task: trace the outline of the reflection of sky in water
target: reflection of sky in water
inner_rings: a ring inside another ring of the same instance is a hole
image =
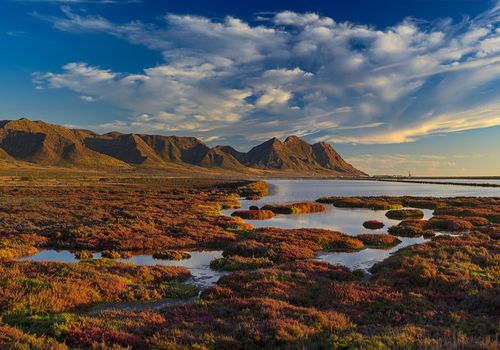
[[[304,201],[314,201],[320,197],[331,196],[401,196],[405,195],[412,196],[452,197],[459,196],[500,196],[500,189],[465,186],[459,186],[369,181],[337,180],[266,180],[270,185],[270,195],[256,201],[241,200],[242,209],[248,209],[252,204],[260,207],[266,204],[281,204]],[[245,220],[256,227],[305,228],[321,228],[339,231],[355,236],[361,233],[386,233],[389,227],[397,224],[399,220],[388,219],[385,215],[386,210],[375,211],[367,209],[337,208],[330,204],[326,204],[327,211],[321,213],[290,215],[277,215],[273,218],[268,220]],[[341,264],[353,269],[367,269],[390,256],[393,252],[410,245],[423,243],[427,240],[422,237],[416,238],[408,238],[398,237],[402,242],[397,246],[387,250],[367,248],[357,252],[324,252],[318,254],[317,259],[323,261],[334,264]],[[385,224],[384,228],[377,230],[367,230],[361,225],[368,220],[378,220]],[[431,218],[433,210],[423,209],[425,219]],[[223,214],[230,215],[234,210],[224,210]]]
[[[316,200],[317,199],[324,196],[378,196],[382,195],[393,196],[403,196],[401,195],[416,196],[452,197],[459,196],[500,196],[500,188],[495,188],[464,186],[450,185],[406,183],[371,181],[341,180],[288,180],[266,180],[271,186],[271,195],[263,198],[259,201],[256,201],[257,205],[262,205],[266,203],[278,203]]]
[[[56,262],[65,262],[69,263],[74,262],[79,262],[79,260],[75,258],[75,256],[73,252],[66,250],[41,250],[35,254],[31,256],[22,257],[17,260],[22,261],[32,261],[39,262],[43,261]],[[93,253],[94,258],[100,258],[102,254],[98,253]]]
[[[192,275],[192,283],[202,288],[208,287],[214,284],[223,275],[228,273],[210,269],[210,262],[215,259],[222,257],[222,251],[192,251],[188,253],[192,256],[188,259],[175,261],[176,260],[167,260],[155,259],[150,255],[136,255],[129,259],[123,260],[121,261],[130,262],[139,265],[152,265],[175,266],[182,266],[188,268]]]
[[[375,263],[379,262],[389,257],[393,253],[400,249],[410,245],[419,244],[423,243],[428,240],[422,237],[416,238],[408,238],[398,237],[402,242],[397,246],[387,250],[367,248],[356,252],[325,252],[317,254],[316,260],[327,262],[331,264],[340,264],[352,269],[360,269],[367,270],[372,267]]]
[[[327,211],[320,213],[287,215],[279,214],[268,220],[245,220],[255,227],[270,227],[268,226],[283,228],[323,228],[355,235],[368,232],[373,233],[386,233],[389,227],[398,224],[400,220],[395,220],[389,219],[385,216],[386,210],[357,209],[345,208],[337,208],[330,204],[325,204]],[[386,225],[382,229],[374,230],[367,230],[361,225],[368,220],[377,220],[382,222]],[[429,219],[432,215],[432,210],[424,210],[424,218]],[[233,210],[222,211],[229,216]]]
[[[266,204],[280,204],[304,201],[312,201],[325,196],[378,196],[382,195],[395,196],[407,195],[412,196],[432,196],[436,197],[471,196],[500,196],[500,189],[465,186],[401,183],[372,181],[336,180],[266,180],[270,185],[270,195],[256,201],[241,200],[242,209],[247,209],[252,205],[262,206]],[[378,211],[367,209],[336,208],[329,204],[326,211],[322,213],[291,215],[279,215],[269,220],[247,220],[255,227],[264,227],[271,226],[283,228],[322,228],[340,231],[353,235],[366,232],[377,233],[387,232],[387,228],[400,222],[386,218],[384,210]],[[384,223],[385,227],[379,230],[366,230],[361,224],[368,220],[377,220]],[[429,219],[432,215],[432,210],[424,210],[424,219]],[[233,210],[224,210],[223,214],[230,215]]]
[[[191,282],[199,287],[204,288],[213,285],[225,272],[210,269],[210,262],[215,259],[222,257],[222,251],[193,251],[188,253],[192,256],[188,259],[176,261],[174,260],[167,260],[155,259],[150,255],[136,255],[129,259],[120,259],[119,261],[132,263],[138,265],[151,265],[174,266],[182,266],[188,268],[192,275]],[[51,250],[43,250],[31,256],[19,258],[19,261],[33,261],[38,262],[42,261],[63,262],[78,262],[73,252],[65,250],[61,251]],[[93,253],[94,258],[101,258],[101,253]]]

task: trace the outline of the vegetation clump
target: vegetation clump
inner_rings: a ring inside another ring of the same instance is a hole
[[[119,177],[104,183],[79,178],[53,182],[42,180],[35,186],[28,186],[15,182],[3,189],[0,205],[0,256],[13,258],[32,253],[35,248],[46,248],[97,251],[105,250],[122,252],[146,251],[192,247],[209,248],[226,245],[235,240],[239,231],[251,229],[250,225],[220,214],[221,206],[234,207],[239,186],[247,186],[249,182],[236,182],[217,180],[191,179],[155,179]],[[8,246],[1,243],[4,238],[8,241]],[[65,203],[64,208],[60,206],[61,201]]]
[[[383,228],[385,226],[384,223],[377,220],[368,220],[363,223],[363,228],[364,226],[367,230],[368,229],[374,230]]]
[[[499,198],[357,197],[362,201],[377,201],[405,206],[433,208],[438,214],[431,220],[405,219],[388,230],[407,235],[431,235],[452,226],[460,235],[437,235],[423,244],[405,247],[372,268],[370,280],[345,267],[313,260],[315,253],[324,250],[355,251],[365,246],[383,248],[391,236],[370,234],[353,237],[331,230],[262,228],[255,229],[240,218],[220,215],[221,203],[232,203],[245,182],[181,179],[116,179],[106,182],[79,183],[53,181],[50,185],[18,182],[14,189],[4,185],[0,205],[0,252],[6,252],[0,264],[0,349],[187,349],[252,348],[275,349],[383,349],[387,348],[410,349],[498,349],[498,296],[500,292],[500,226],[492,220],[500,203]],[[165,298],[184,298],[197,295],[198,290],[187,282],[190,275],[188,269],[162,266],[139,266],[108,259],[85,260],[78,263],[19,262],[12,259],[34,249],[49,247],[93,251],[135,252],[214,247],[224,250],[223,258],[213,263],[214,267],[232,270],[212,287],[202,292],[200,301],[156,310],[114,310],[86,312],[99,303],[154,301]]]
[[[433,214],[436,216],[452,216],[459,217],[465,219],[469,217],[482,217],[494,223],[500,223],[500,205],[496,204],[491,204],[489,205],[481,205],[480,207],[458,206],[448,206],[436,209]]]
[[[474,226],[476,227],[479,226],[486,226],[490,224],[490,222],[487,218],[483,217],[477,217],[471,216],[469,217],[464,217],[463,219],[469,222]]]
[[[333,206],[343,208],[362,208],[376,210],[381,210],[400,209],[404,206],[398,201],[393,200],[387,197],[322,197],[317,200],[317,202],[322,203],[326,203],[333,204]]]
[[[192,256],[189,253],[181,251],[173,250],[166,250],[164,251],[155,252],[151,255],[154,259],[175,260],[183,260],[188,259]]]
[[[269,193],[269,188],[268,184],[264,181],[255,181],[243,186],[242,186],[238,188],[238,192],[241,197],[252,200],[257,200],[264,196],[267,196]]]
[[[262,209],[260,210],[238,210],[232,213],[231,216],[234,216],[250,220],[265,220],[273,218],[275,215],[273,211],[267,210]]]
[[[300,202],[302,203],[298,203],[279,205],[265,205],[260,209],[269,210],[277,214],[301,214],[322,212],[326,210],[324,206],[318,203]]]
[[[387,218],[401,220],[411,218],[423,218],[424,214],[422,210],[418,209],[399,209],[395,210],[390,210],[385,214]]]
[[[0,261],[5,260],[10,260],[25,256],[36,254],[38,251],[38,247],[46,245],[48,241],[46,237],[41,236],[31,233],[26,233],[12,234],[12,230],[8,228],[9,224],[5,221],[2,222],[1,217],[1,211],[0,213],[0,232],[7,231],[3,234],[0,233]],[[29,229],[29,225],[21,225],[16,228],[22,230]]]
[[[365,246],[370,247],[392,247],[397,245],[402,242],[396,237],[391,235],[385,234],[362,234],[355,237],[362,241]]]
[[[93,259],[93,254],[91,252],[85,251],[79,251],[75,253],[75,258],[79,260],[89,260]]]
[[[112,259],[120,259],[121,257],[121,253],[117,251],[109,250],[104,250],[106,251],[102,251],[101,255],[103,258]]]
[[[233,271],[242,270],[253,270],[259,268],[263,268],[272,266],[273,262],[270,258],[266,257],[249,257],[234,255],[230,255],[232,256],[219,258],[214,260],[210,263],[210,267],[219,270]]]
[[[73,311],[90,306],[97,303],[119,301],[143,301],[154,300],[169,297],[173,286],[189,279],[190,273],[186,268],[165,266],[139,266],[107,260],[97,260],[83,261],[77,264],[40,262],[7,262],[0,265],[0,286],[10,286],[1,290],[0,312],[3,316],[42,315],[49,313]]]
[[[413,219],[406,219],[401,221],[398,225],[393,226],[388,229],[388,233],[395,236],[406,237],[419,237],[428,233],[427,224],[427,220]]]
[[[451,216],[435,216],[426,222],[426,229],[438,230],[442,230],[452,232],[460,232],[467,231],[473,228],[473,224],[467,220],[461,219]]]

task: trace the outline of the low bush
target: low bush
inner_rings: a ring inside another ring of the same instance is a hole
[[[260,199],[260,197],[267,196],[269,193],[269,188],[267,183],[263,181],[256,181],[248,184],[244,186],[238,188],[238,192],[241,197],[245,197],[246,199],[250,199],[254,200],[256,199]]]
[[[363,243],[354,237],[338,232],[322,229],[308,229],[304,228],[300,229],[259,228],[249,234],[248,239],[252,239],[262,243],[286,243],[310,249],[314,251],[325,250],[357,250],[363,248]]]
[[[490,222],[487,218],[481,217],[464,217],[463,219],[469,222],[474,226],[485,226],[490,224]]]
[[[7,262],[0,264],[0,286],[10,286],[6,288],[0,288],[0,314],[7,316],[41,315],[57,312],[73,311],[90,306],[96,303],[126,301],[144,301],[161,299],[171,296],[173,286],[185,281],[189,278],[190,272],[186,268],[166,266],[137,266],[106,259],[95,259],[74,263],[24,262]]]
[[[121,253],[117,251],[107,250],[106,250],[102,252],[101,255],[103,258],[112,259],[120,259],[121,257]]]
[[[164,250],[166,251],[153,252],[152,257],[156,259],[173,260],[183,260],[188,259],[192,256],[189,253],[181,251],[171,250]]]
[[[221,270],[231,271],[244,270],[251,270],[261,268],[269,267],[273,265],[273,261],[266,257],[246,257],[242,256],[232,255],[233,256],[219,258],[214,260],[210,263],[210,267],[214,269]]]
[[[266,256],[269,248],[266,244],[259,242],[255,240],[248,239],[246,240],[238,241],[228,246],[223,252],[223,256],[228,256],[235,255],[247,257],[262,257]]]
[[[262,210],[238,210],[232,213],[231,215],[250,220],[265,220],[273,218],[275,215],[272,211],[268,210],[264,210],[260,209]]]
[[[427,233],[428,229],[426,227],[427,220],[413,219],[408,219],[401,221],[398,225],[390,227],[387,232],[395,236],[406,237],[419,237]]]
[[[402,242],[396,237],[391,235],[385,234],[362,234],[355,237],[362,241],[365,246],[372,247],[392,247]]]
[[[399,209],[403,207],[400,201],[396,201],[386,197],[322,197],[317,200],[317,202],[322,203],[332,203],[335,207],[346,208],[363,208],[375,210],[382,210]]]
[[[425,227],[428,229],[437,230],[441,230],[455,232],[467,231],[473,228],[473,225],[468,221],[451,216],[435,216],[426,222]]]
[[[93,254],[91,252],[85,251],[80,251],[75,253],[75,258],[79,260],[89,260],[93,259]]]
[[[373,229],[371,230],[379,229],[383,228],[385,226],[384,223],[381,222],[376,220],[368,220],[363,223],[363,227],[367,228],[368,229]]]
[[[298,203],[279,205],[265,205],[260,209],[269,210],[277,214],[301,214],[321,212],[325,211],[326,208],[321,204],[317,203],[301,202],[303,203]]]
[[[301,245],[296,242],[292,243],[282,242],[276,242],[278,243],[268,244],[268,249],[265,256],[276,262],[286,262],[298,260],[311,259],[314,257],[314,250],[309,247]]]
[[[387,218],[401,220],[409,218],[423,218],[424,214],[422,210],[418,209],[400,209],[396,210],[390,210],[385,214]]]

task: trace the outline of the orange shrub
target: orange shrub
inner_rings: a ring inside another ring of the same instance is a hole
[[[260,209],[269,210],[277,214],[298,214],[313,213],[325,211],[326,208],[321,204],[317,203],[302,202],[298,203],[279,205],[265,205]]]
[[[252,220],[265,220],[270,219],[274,217],[274,213],[272,211],[268,210],[239,210],[234,212],[230,215]]]

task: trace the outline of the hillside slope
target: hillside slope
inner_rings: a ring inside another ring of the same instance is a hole
[[[154,169],[184,173],[203,172],[209,169],[215,174],[277,175],[292,176],[364,176],[365,174],[348,163],[328,143],[320,142],[312,145],[296,136],[290,136],[284,141],[274,138],[254,147],[248,152],[240,152],[230,146],[218,146],[211,148],[195,137],[186,137],[139,134],[123,134],[116,131],[101,135],[88,130],[71,129],[41,121],[31,121],[24,118],[19,120],[0,121],[0,161],[6,164],[14,161],[22,161],[44,166],[55,166],[89,168],[109,168]]]
[[[0,122],[0,147],[13,158],[42,165],[68,166],[87,167],[128,167],[128,165],[116,159],[89,149],[83,143],[78,132],[66,128],[61,126],[50,124],[40,121],[32,121],[24,118],[19,120]]]

